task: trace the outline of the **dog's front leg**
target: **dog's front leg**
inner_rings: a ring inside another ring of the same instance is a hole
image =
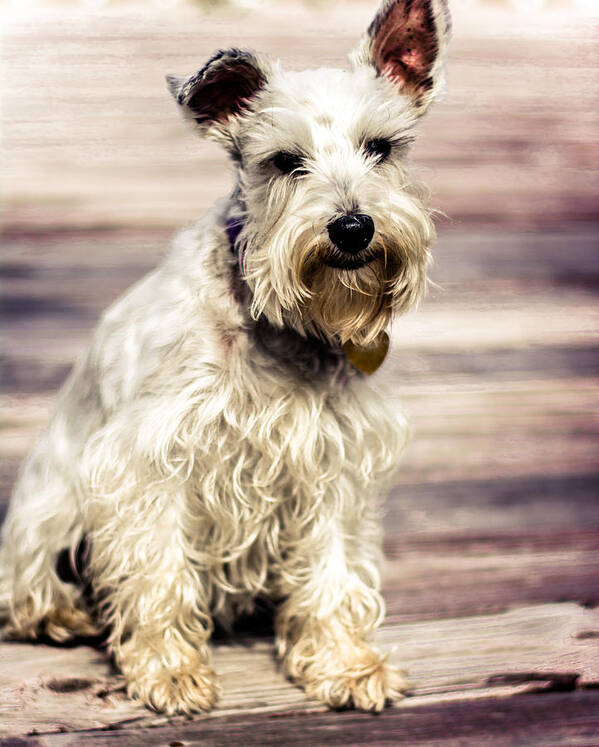
[[[91,568],[96,592],[101,600],[111,629],[109,644],[116,661],[126,678],[128,693],[156,710],[170,714],[210,710],[218,698],[219,688],[216,675],[210,664],[208,641],[212,627],[201,576],[189,561],[185,549],[185,540],[177,519],[178,494],[144,496],[126,511],[111,511],[111,516],[103,516],[101,531],[91,534]]]
[[[305,689],[308,695],[337,708],[348,705],[367,711],[381,711],[387,702],[399,698],[405,683],[399,671],[387,662],[387,658],[368,643],[368,634],[381,623],[384,613],[384,602],[378,590],[377,543],[374,537],[375,525],[367,520],[362,525],[354,524],[353,537],[340,521],[322,523],[320,531],[308,530],[298,545],[298,551],[289,553],[280,575],[280,592],[287,597],[278,611],[276,620],[277,650],[287,674]]]

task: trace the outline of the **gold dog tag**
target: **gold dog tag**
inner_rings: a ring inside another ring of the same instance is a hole
[[[343,348],[346,355],[351,364],[358,370],[368,375],[372,374],[378,369],[385,359],[389,348],[389,335],[385,332],[380,333],[375,342],[372,346],[365,347],[356,345],[350,341],[344,344]]]

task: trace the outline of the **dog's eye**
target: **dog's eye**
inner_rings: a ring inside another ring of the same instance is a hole
[[[305,171],[303,167],[303,160],[301,156],[293,153],[280,151],[272,158],[272,162],[279,171],[284,174],[290,174],[293,172],[303,173]]]
[[[366,142],[364,146],[364,150],[369,157],[376,158],[382,162],[387,158],[391,150],[391,144],[388,140],[381,138],[373,139]]]

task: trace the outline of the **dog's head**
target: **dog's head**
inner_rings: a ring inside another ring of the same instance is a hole
[[[217,52],[198,73],[188,78],[169,76],[168,85],[184,113],[198,131],[222,142],[238,165],[237,205],[241,212],[243,228],[237,242],[242,273],[252,293],[252,314],[256,318],[264,314],[271,323],[317,333],[337,341],[369,344],[384,329],[394,311],[407,309],[419,298],[425,285],[429,246],[435,231],[420,188],[411,176],[408,156],[417,123],[443,86],[443,58],[449,34],[449,18],[446,0],[385,0],[351,59],[351,70],[322,69],[291,72],[252,52],[234,49]]]

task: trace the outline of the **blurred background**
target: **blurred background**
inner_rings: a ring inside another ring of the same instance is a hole
[[[413,153],[439,212],[433,288],[421,309],[394,324],[391,357],[382,375],[392,377],[415,430],[394,490],[386,505],[387,594],[391,619],[474,613],[507,604],[564,599],[599,600],[598,420],[599,356],[597,345],[599,283],[597,1],[588,0],[453,0],[454,38],[448,61],[448,96],[429,113]],[[290,67],[341,65],[374,14],[377,2],[176,2],[6,0],[0,4],[2,34],[2,391],[0,504],[5,505],[21,458],[46,422],[59,385],[86,344],[100,311],[161,258],[175,229],[195,219],[231,186],[231,169],[218,147],[198,140],[183,127],[164,84],[165,73],[192,73],[219,46],[248,46],[281,58]]]

